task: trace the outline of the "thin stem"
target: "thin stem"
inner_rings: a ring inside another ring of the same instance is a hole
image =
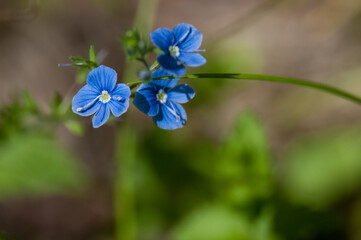
[[[139,85],[145,82],[143,81],[134,81],[136,82],[127,83],[127,84],[130,88],[131,90],[135,88]]]
[[[149,66],[146,60],[144,55],[143,55],[139,58],[137,58],[137,60],[143,63],[146,69],[149,69]]]
[[[181,77],[172,77],[154,78],[153,80],[165,79],[174,78],[191,79],[200,78],[222,78],[246,80],[255,80],[262,81],[275,82],[295,85],[302,86],[315,89],[332,94],[357,103],[361,105],[361,98],[357,96],[343,90],[324,84],[311,81],[302,80],[302,79],[284,77],[267,75],[257,74],[252,74],[238,73],[234,74],[230,73],[201,73],[199,74],[188,74]]]

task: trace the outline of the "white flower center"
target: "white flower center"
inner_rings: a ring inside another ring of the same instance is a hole
[[[170,55],[174,57],[178,57],[180,55],[180,51],[178,47],[176,46],[170,46],[169,49]]]
[[[99,99],[102,103],[106,103],[110,101],[111,99],[111,97],[109,93],[107,92],[109,91],[103,90],[101,94]]]
[[[167,95],[163,89],[161,89],[156,96],[157,100],[162,104],[165,104],[167,100]]]

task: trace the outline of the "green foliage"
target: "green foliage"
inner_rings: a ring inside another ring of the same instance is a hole
[[[76,82],[80,83],[84,83],[87,75],[89,72],[91,70],[99,66],[97,65],[100,64],[97,60],[94,48],[93,46],[90,46],[89,53],[89,60],[83,59],[85,58],[74,57],[70,57],[70,61],[71,59],[74,63],[70,66],[78,67],[80,68],[77,75],[76,76]]]
[[[134,29],[126,31],[124,36],[120,38],[119,37],[120,44],[121,43],[126,54],[128,60],[143,60],[145,56],[149,53],[154,51],[155,48],[151,47],[149,43],[146,39],[142,38],[138,30]]]
[[[15,239],[11,237],[4,233],[0,232],[0,240],[15,240]]]
[[[217,195],[230,202],[243,205],[244,204],[251,203],[257,200],[270,197],[273,191],[272,173],[270,166],[270,153],[268,148],[267,139],[263,129],[257,118],[251,113],[243,113],[236,121],[235,125],[226,137],[222,147],[214,152],[210,152],[207,158],[204,152],[200,152],[200,156],[196,155],[192,163],[196,168],[216,185],[218,185]],[[205,165],[210,165],[206,168],[204,168]]]
[[[12,134],[29,130],[29,126],[37,127],[42,118],[37,105],[32,97],[28,91],[24,90],[19,98],[14,98],[11,103],[0,108],[0,142],[8,139]]]
[[[172,239],[177,240],[190,240],[194,239],[201,240],[227,240],[250,239],[248,236],[251,230],[251,226],[246,217],[225,206],[219,205],[212,206],[207,206],[199,208],[183,220],[174,230]]]
[[[94,63],[98,62],[96,60],[95,50],[94,52],[94,47],[92,46],[90,46],[89,53],[89,61]]]
[[[24,196],[34,196],[46,194],[65,193],[74,190],[78,190],[84,186],[85,174],[75,158],[62,146],[58,142],[51,138],[46,136],[34,134],[14,135],[7,142],[0,144],[0,198],[4,198]]]
[[[344,128],[337,130],[331,130],[322,134],[317,134],[306,136],[293,143],[289,150],[284,157],[285,164],[284,164],[282,181],[285,192],[294,202],[302,203],[311,206],[328,206],[335,203],[343,197],[349,195],[361,186],[361,150],[360,146],[361,142],[360,134],[361,130],[348,130]]]
[[[116,207],[115,212],[117,220],[117,231],[116,233],[117,239],[137,239],[137,229],[135,211],[135,205],[134,201],[135,197],[135,168],[138,157],[136,149],[136,140],[137,138],[135,129],[130,124],[126,127],[124,127],[119,130],[119,136],[116,157],[116,162],[118,170],[121,171],[117,176],[115,188],[115,205]]]
[[[180,136],[180,133],[172,134],[168,132],[154,130],[138,147],[142,150],[137,159],[137,199],[139,199],[139,229],[143,230],[141,236],[160,236],[162,228],[171,228],[171,239],[192,239],[274,239],[273,222],[274,211],[270,202],[274,192],[270,162],[270,156],[266,135],[258,119],[253,113],[242,113],[219,148],[215,143],[206,142],[204,139],[194,138],[192,134]],[[154,211],[154,208],[163,210],[162,212]]]
[[[240,240],[238,239],[247,240],[272,240],[277,239],[272,231],[272,224],[273,212],[266,209],[262,212],[259,217],[252,221],[248,216],[241,212],[237,212],[237,211],[221,204],[215,204],[198,208],[177,225],[172,234],[172,240],[191,240],[195,239],[200,240]]]
[[[75,135],[81,136],[84,135],[85,131],[84,127],[79,122],[72,119],[65,121],[65,125],[68,130]]]

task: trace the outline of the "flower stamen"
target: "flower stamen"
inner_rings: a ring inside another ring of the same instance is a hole
[[[175,46],[170,46],[169,48],[169,52],[172,57],[178,57],[180,55],[180,51],[179,47]]]
[[[161,88],[156,96],[157,99],[161,104],[165,104],[167,101],[167,96],[166,92],[162,89]]]
[[[99,99],[102,103],[106,103],[110,101],[111,99],[111,95],[107,92],[109,91],[103,90],[99,98]]]

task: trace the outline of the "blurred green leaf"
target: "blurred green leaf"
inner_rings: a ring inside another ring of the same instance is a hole
[[[32,135],[20,135],[14,136],[7,142],[0,145],[0,198],[49,194],[61,193],[65,193],[73,190],[77,190],[85,184],[85,174],[82,168],[75,158],[64,148],[52,138],[34,134]]]
[[[9,235],[2,232],[0,232],[0,240],[15,240],[15,239],[9,236]]]
[[[223,145],[218,149],[209,146],[202,151],[193,151],[194,158],[190,163],[194,167],[212,182],[216,186],[215,189],[218,197],[240,205],[252,203],[257,199],[269,198],[273,192],[273,185],[270,153],[266,134],[258,118],[251,112],[243,112],[236,120],[234,126],[230,129],[229,133],[225,138]]]
[[[119,39],[120,43],[121,43],[126,54],[128,60],[134,60],[138,58],[139,56],[139,52],[138,45],[139,47],[140,36],[139,32],[135,29],[131,30],[128,30],[126,31],[124,36]]]
[[[96,63],[96,55],[94,49],[94,48],[91,44],[89,51],[89,61]]]
[[[78,122],[75,120],[69,120],[65,122],[65,125],[68,130],[72,133],[76,135],[80,136],[84,135],[85,130],[83,126],[84,125],[82,125]]]
[[[327,206],[336,202],[343,197],[351,193],[360,187],[361,183],[361,133],[360,129],[342,129],[340,130],[331,130],[327,132],[311,134],[295,141],[289,148],[284,157],[284,165],[282,169],[281,176],[282,183],[285,192],[294,202],[301,203],[311,206]]]
[[[172,240],[228,240],[251,239],[250,236],[251,226],[247,219],[243,215],[232,210],[227,207],[220,205],[207,206],[197,209],[183,220],[172,232]]]
[[[87,60],[83,59],[84,58],[74,57],[70,57],[71,60],[75,63],[82,63],[86,64]]]
[[[90,70],[86,68],[80,68],[78,71],[77,75],[76,76],[76,82],[80,84],[82,84],[86,82],[86,78]]]
[[[273,185],[270,159],[270,153],[266,134],[258,118],[251,112],[244,112],[239,116],[229,134],[226,138],[224,145],[220,153],[221,162],[218,166],[216,172],[219,179],[230,181],[227,188],[222,189],[228,191],[224,193],[229,199],[239,203],[244,202],[252,202],[259,198],[265,198],[270,197],[273,191],[272,187]]]
[[[51,102],[50,103],[50,108],[53,116],[58,117],[59,115],[60,106],[61,106],[63,100],[62,96],[58,93],[55,93],[55,94]]]
[[[35,101],[28,90],[22,90],[22,95],[25,109],[26,107],[27,109],[27,110],[33,113],[38,113],[38,107]]]

